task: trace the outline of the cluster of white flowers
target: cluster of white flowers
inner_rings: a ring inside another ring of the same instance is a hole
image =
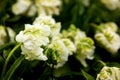
[[[101,1],[108,9],[113,10],[114,10],[119,8],[120,10],[120,0],[101,0]]]
[[[119,77],[120,73],[120,68],[114,67],[105,67],[107,66],[103,67],[99,74],[97,76],[96,80],[120,80],[120,75]]]
[[[29,60],[44,60],[44,61],[48,59],[46,55],[44,55],[44,48],[41,46],[48,46],[52,41],[55,35],[57,35],[60,31],[61,25],[60,23],[56,23],[54,19],[50,16],[40,15],[42,16],[37,17],[34,21],[32,25],[29,24],[25,24],[25,28],[24,30],[19,32],[19,33],[16,37],[16,41],[22,43],[21,47],[22,51],[22,54],[26,56],[24,57]]]
[[[97,42],[102,46],[108,51],[113,54],[117,53],[117,52],[120,47],[120,36],[116,33],[117,29],[117,25],[113,22],[107,22],[109,23],[101,24],[98,26],[97,25],[98,29],[96,32],[95,36],[94,36]]]
[[[34,20],[33,25],[27,24],[25,26],[25,30],[21,31],[20,32],[16,37],[16,41],[22,43],[21,47],[22,51],[22,54],[26,56],[24,57],[29,60],[44,60],[44,61],[48,59],[50,57],[48,57],[43,53],[45,49],[41,47],[43,46],[41,45],[46,46],[48,47],[46,48],[50,48],[57,51],[59,55],[59,60],[57,64],[56,66],[55,64],[55,68],[56,68],[60,67],[64,65],[68,59],[69,55],[72,55],[74,51],[75,53],[76,48],[72,41],[71,40],[66,38],[62,38],[60,33],[61,25],[58,21],[58,23],[50,16],[48,16],[42,15],[38,17]]]
[[[62,33],[60,33],[61,25],[60,23],[55,21],[51,16],[49,16],[41,15],[35,19],[32,25],[28,24],[25,25],[25,30],[21,31],[20,32],[16,37],[16,41],[22,43],[21,47],[22,51],[22,54],[26,56],[24,57],[29,60],[44,60],[44,61],[48,59],[47,52],[43,50],[48,50],[46,49],[45,49],[41,46],[46,46],[46,48],[51,49],[57,52],[59,56],[59,60],[58,60],[56,65],[53,66],[56,68],[62,67],[68,60],[68,57],[71,55],[75,55],[76,58],[80,61],[82,65],[86,67],[87,65],[85,59],[90,59],[90,60],[94,58],[93,56],[94,50],[95,49],[94,42],[91,38],[87,37],[85,33],[84,32],[77,28],[73,25],[67,30],[65,31],[64,29]],[[54,54],[54,52],[51,53]],[[75,53],[77,54],[72,54]],[[45,52],[47,53],[44,53]]]
[[[79,29],[77,28],[73,25],[72,24],[68,30],[63,30],[62,35],[63,33],[63,37],[66,37],[71,39],[74,43],[76,47],[76,49],[75,54],[76,52],[75,56],[81,63],[84,67],[87,67],[86,59],[90,59],[90,60],[94,58],[93,53],[94,55],[94,48],[95,50],[94,42],[91,38],[87,37],[85,33]]]
[[[29,16],[34,16],[37,12],[38,16],[42,14],[47,15],[57,14],[55,15],[59,14],[59,8],[61,4],[61,1],[59,0],[32,0],[34,1],[30,0],[17,0],[17,1],[12,7],[12,12],[16,15],[23,14],[27,14]]]
[[[5,29],[5,26],[0,25],[0,46],[5,44],[7,40],[7,36],[8,38],[7,33]],[[6,29],[7,29],[10,40],[10,42],[14,42],[15,41],[14,38],[15,37],[15,33],[10,27],[6,27]]]

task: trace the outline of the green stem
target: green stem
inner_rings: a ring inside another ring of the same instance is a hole
[[[14,63],[7,72],[3,79],[4,80],[10,80],[10,79],[12,75],[15,71],[17,68],[21,63],[24,59],[24,56],[22,54]]]
[[[106,65],[103,61],[99,60],[98,62],[100,62],[103,66],[107,66]]]
[[[102,32],[103,32],[99,26],[93,23],[89,24],[94,28],[95,32],[96,30]]]
[[[9,61],[10,58],[15,51],[21,44],[21,43],[17,45],[11,50],[11,51],[8,56],[4,64],[2,72],[1,79],[3,79],[3,77],[6,71],[7,65]]]

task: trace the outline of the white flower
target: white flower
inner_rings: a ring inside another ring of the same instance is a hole
[[[111,10],[116,10],[114,9],[120,8],[120,1],[118,0],[101,0],[101,1],[107,8]]]
[[[29,40],[29,39],[35,41],[40,42],[37,44],[43,45],[47,45],[45,44],[49,43],[49,41],[48,37],[50,34],[50,30],[49,26],[42,25],[38,26],[40,25],[34,25],[26,24],[25,26],[25,30],[20,32],[20,35],[19,33],[17,37],[16,35],[16,40],[19,42],[23,42]]]
[[[71,26],[70,24],[70,28],[68,30],[64,30],[62,33],[62,37],[65,38],[69,38],[72,42],[73,40],[73,42],[75,45],[76,49],[75,53],[75,57],[79,60],[84,67],[87,67],[86,59],[89,59],[91,60],[95,57],[93,57],[95,46],[94,45],[94,41],[90,38],[87,37],[85,33],[86,32],[81,31],[80,29],[75,27],[76,26],[72,24]]]
[[[99,74],[97,76],[96,80],[120,80],[120,68],[114,67],[103,67]]]
[[[15,15],[24,14],[24,13],[28,16],[34,16],[37,12],[38,16],[42,14],[47,15],[51,15],[55,14],[58,15],[59,13],[59,9],[60,11],[59,7],[61,6],[61,1],[59,0],[33,0],[35,1],[27,0],[17,0],[17,1],[12,7],[12,11]]]
[[[36,5],[38,9],[38,13],[39,15],[44,14],[46,15],[59,14],[59,8],[57,8],[61,5],[61,1],[59,0],[35,0]]]
[[[117,27],[116,23],[112,22],[107,22],[109,23],[105,23],[104,25],[105,27],[104,26],[105,31],[106,29],[116,32],[118,29],[118,25]]]
[[[43,15],[42,14],[36,18],[33,23],[33,24],[37,24],[41,25],[41,24],[45,25],[49,25],[50,26],[55,24],[56,23],[54,19],[53,20],[52,16],[49,16]]]
[[[6,43],[7,39],[7,34],[5,30],[5,26],[0,25],[0,45],[4,45]],[[14,42],[15,40],[14,41],[15,33],[10,27],[6,27],[6,28],[8,32],[8,34],[10,38],[10,42]]]
[[[79,38],[79,42],[75,43],[77,49],[76,52],[75,56],[81,63],[84,67],[87,67],[86,59],[88,59],[92,60],[94,58],[93,53],[94,55],[94,48],[95,50],[94,41],[90,38],[86,38],[88,37],[80,39]]]
[[[70,24],[70,28],[68,30],[64,30],[62,31],[63,37],[73,39],[71,40],[76,41],[80,39],[81,38],[87,37],[86,36],[85,32],[84,32],[79,29],[75,27],[76,26],[72,24],[71,26]]]
[[[30,60],[45,60],[43,61],[47,60],[47,58],[43,53],[43,48],[38,47],[40,46],[35,46],[35,44],[33,43],[31,43],[27,45],[30,45],[29,49],[28,47],[27,49],[25,45],[22,45],[21,47],[22,53],[21,54],[25,55],[25,59]]]
[[[51,30],[50,34],[50,38],[51,36],[52,38],[58,35],[60,31],[61,27],[61,24],[60,23],[56,23],[56,21],[50,16],[40,15],[42,16],[37,17],[33,23],[35,26],[35,24],[40,25],[45,25],[49,26]]]
[[[58,63],[57,64],[56,66],[55,64],[55,68],[56,68],[60,67],[64,65],[64,62],[65,64],[67,60],[68,62],[69,51],[65,44],[64,43],[61,39],[57,39],[53,41],[49,46],[51,48],[57,51],[59,55],[60,59]]]
[[[15,15],[18,15],[23,13],[27,11],[27,10],[30,6],[32,2],[30,1],[32,0],[17,0],[17,2],[12,6],[12,10]]]
[[[95,36],[96,41],[101,45],[108,51],[113,54],[117,53],[117,52],[120,47],[120,36],[116,33],[112,31],[108,30],[107,30],[102,33],[96,33]]]
[[[47,45],[49,43],[49,39],[48,37],[50,34],[50,30],[49,26],[43,25],[33,25],[27,24],[25,25],[25,29],[24,31],[20,31],[20,32],[16,37],[16,41],[23,43],[21,47],[22,51],[22,54],[26,56],[26,59],[31,60],[36,60],[34,59],[41,60],[47,60],[47,58],[44,54],[43,56],[43,49],[41,47],[43,44],[44,46]]]
[[[68,59],[68,52],[69,52],[67,48],[63,42],[62,40],[56,40],[52,42],[49,46],[51,48],[53,48],[58,51],[62,60],[67,61]]]

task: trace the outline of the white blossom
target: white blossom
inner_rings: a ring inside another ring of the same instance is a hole
[[[108,30],[104,30],[104,32],[102,33],[96,33],[95,36],[96,41],[101,45],[108,51],[113,54],[117,53],[117,52],[120,47],[120,36],[116,33],[112,31]]]
[[[75,43],[77,49],[76,52],[75,56],[81,63],[84,67],[87,67],[86,59],[92,60],[94,58],[93,54],[94,55],[95,46],[94,45],[94,41],[90,38],[86,38],[88,37],[80,39],[79,38],[79,42]]]
[[[25,45],[22,45],[21,47],[22,53],[21,54],[25,55],[25,59],[30,60],[45,60],[43,61],[47,60],[47,58],[43,53],[43,48],[41,48],[38,46],[33,46],[36,44],[32,43],[34,44],[29,45],[32,46],[32,50],[30,47],[30,49],[25,47]]]
[[[16,15],[24,14],[25,12],[25,15],[30,16],[34,16],[37,12],[38,16],[42,14],[47,15],[54,15],[52,14],[58,15],[59,13],[60,8],[61,4],[61,0],[33,0],[35,1],[29,0],[16,0],[18,1],[14,4],[13,4],[12,8],[12,12]]]
[[[104,25],[105,27],[104,26],[105,31],[106,29],[111,30],[115,32],[118,30],[118,27],[116,23],[114,22],[107,22],[109,23],[105,23]]]
[[[48,46],[51,48],[57,51],[59,55],[60,59],[58,63],[57,64],[56,66],[55,64],[55,68],[62,67],[66,62],[67,60],[68,62],[69,51],[65,44],[64,43],[61,39],[57,39],[53,41],[52,41],[50,45]]]
[[[101,0],[101,1],[107,8],[111,10],[116,10],[114,9],[120,8],[120,0]]]
[[[51,30],[50,34],[50,38],[51,36],[53,39],[53,37],[58,35],[60,31],[61,27],[61,24],[58,22],[57,24],[56,21],[50,16],[41,15],[35,19],[33,23],[34,24],[41,25],[45,25],[49,26]]]
[[[99,28],[95,31],[98,32],[105,32],[106,30],[110,31],[117,32],[118,28],[117,24],[113,22],[109,22],[105,23],[102,23],[96,27],[98,27]]]
[[[17,2],[12,6],[12,10],[15,15],[23,14],[23,13],[27,11],[27,10],[30,6],[32,4],[31,0],[17,0]]]
[[[114,67],[109,67],[105,66],[105,68],[104,66],[98,75],[97,73],[97,77],[96,80],[120,80],[120,68]]]
[[[84,32],[77,28],[73,25],[70,25],[70,28],[67,30],[63,30],[62,33],[63,37],[73,39],[71,40],[76,41],[80,39],[81,38],[87,37],[86,36],[85,32]]]
[[[49,26],[44,25],[38,26],[40,25],[34,25],[26,24],[25,26],[25,30],[20,32],[20,34],[18,34],[19,36],[16,36],[16,40],[19,42],[23,41],[22,42],[29,40],[27,39],[33,40],[39,42],[40,45],[47,45],[45,44],[49,43],[49,41],[48,37],[50,33],[50,29]],[[22,37],[19,37],[20,35]]]
[[[72,24],[71,26],[70,24],[70,28],[67,30],[63,30],[62,34],[63,36],[61,37],[65,38],[69,38],[72,42],[73,41],[74,44],[76,48],[75,54],[74,54],[77,60],[79,60],[81,64],[85,67],[87,67],[86,59],[88,59],[92,60],[94,58],[93,53],[94,55],[94,48],[95,50],[94,41],[92,39],[87,37],[84,31],[80,30],[81,29],[74,27],[76,26]]]
[[[38,15],[44,14],[47,15],[57,14],[58,16],[59,12],[59,8],[61,4],[61,1],[59,0],[35,0],[36,5],[38,9]]]
[[[36,18],[33,23],[33,24],[37,24],[41,25],[41,24],[45,25],[49,25],[50,26],[55,24],[57,22],[51,17],[53,16],[47,16],[42,14]]]
[[[34,25],[26,24],[25,26],[25,30],[21,31],[20,32],[16,37],[16,41],[20,42],[21,44],[22,42],[21,50],[22,48],[22,54],[25,55],[26,59],[31,60],[36,60],[34,59],[41,60],[47,60],[47,58],[44,54],[43,56],[43,48],[40,47],[43,45],[44,45],[44,46],[48,44],[49,43],[49,39],[48,37],[50,33],[50,29],[49,26],[43,25]]]
[[[5,30],[5,26],[0,25],[0,45],[4,45],[6,43],[8,36],[7,38],[7,34]],[[14,42],[15,40],[14,41],[15,33],[10,27],[6,27],[6,29],[7,29],[10,40],[10,42]]]

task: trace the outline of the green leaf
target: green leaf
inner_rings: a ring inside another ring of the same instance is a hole
[[[0,54],[0,66],[4,64],[4,59]]]
[[[22,54],[13,64],[7,72],[3,80],[9,80],[17,68],[21,63],[24,59],[24,56]]]
[[[87,80],[95,80],[94,77],[87,73],[83,70],[81,70],[81,71],[83,75],[86,79]]]

